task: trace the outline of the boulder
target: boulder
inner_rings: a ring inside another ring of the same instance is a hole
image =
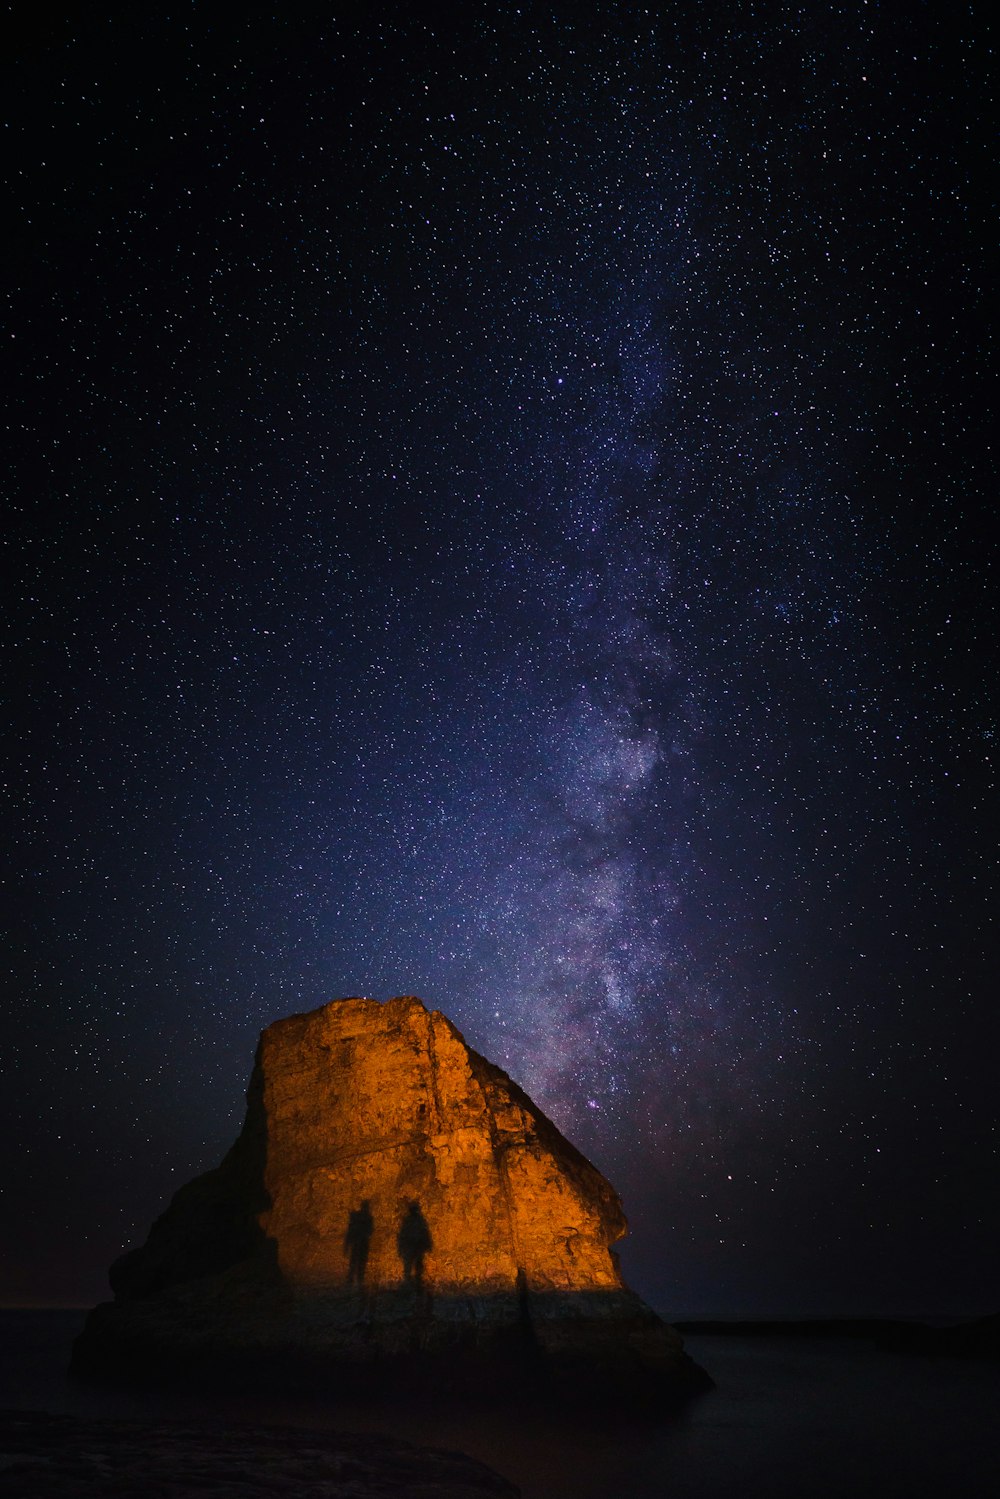
[[[565,1391],[658,1400],[703,1386],[706,1379],[683,1354],[680,1337],[625,1287],[612,1247],[628,1228],[617,1193],[507,1075],[471,1049],[448,1019],[409,995],[382,1003],[350,997],[272,1024],[260,1037],[242,1133],[220,1166],[181,1188],[144,1243],[111,1267],[114,1302],[94,1309],[73,1351],[75,1373],[119,1377],[174,1376],[317,1382],[346,1394],[418,1386],[429,1377],[458,1392],[527,1390],[539,1380]]]

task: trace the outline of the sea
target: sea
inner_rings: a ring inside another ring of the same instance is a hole
[[[294,1429],[378,1432],[475,1456],[519,1486],[524,1499],[780,1499],[983,1499],[1000,1497],[1000,1365],[947,1358],[924,1358],[884,1350],[862,1337],[697,1335],[685,1339],[689,1353],[711,1374],[716,1387],[656,1422],[577,1420],[538,1408],[517,1414],[488,1408],[458,1410],[435,1401],[431,1390],[418,1405],[336,1404],[318,1399],[113,1389],[74,1382],[66,1374],[70,1346],[86,1315],[73,1309],[0,1311],[0,1407],[100,1417],[264,1424]]]

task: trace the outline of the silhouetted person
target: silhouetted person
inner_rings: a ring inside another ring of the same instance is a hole
[[[351,1211],[344,1240],[344,1248],[349,1252],[348,1285],[356,1284],[360,1287],[364,1282],[366,1267],[374,1225],[369,1200],[364,1200],[359,1208]]]
[[[404,1282],[414,1282],[418,1288],[422,1286],[425,1254],[432,1248],[432,1241],[428,1225],[417,1201],[412,1201],[402,1218],[397,1237],[398,1251],[403,1264]]]

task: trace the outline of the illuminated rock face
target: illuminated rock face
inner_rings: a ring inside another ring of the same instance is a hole
[[[348,998],[274,1024],[261,1036],[242,1133],[220,1166],[182,1187],[140,1248],[127,1253],[110,1271],[116,1301],[95,1308],[75,1346],[73,1368],[79,1374],[132,1379],[149,1377],[304,1378],[314,1386],[355,1392],[421,1385],[504,1394],[572,1387],[606,1400],[667,1399],[704,1386],[705,1378],[684,1356],[680,1338],[624,1286],[611,1247],[627,1230],[620,1203],[612,1187],[505,1074],[470,1049],[451,1023],[413,997],[381,1003]]]
[[[626,1232],[626,1223],[615,1191],[505,1075],[471,1050],[449,1020],[410,997],[384,1003],[352,998],[279,1022],[264,1032],[257,1059],[268,1131],[264,1183],[271,1205],[258,1221],[276,1248],[278,1267],[287,1284],[320,1289],[361,1282],[372,1290],[419,1278],[430,1291],[509,1291],[524,1280],[531,1289],[606,1290],[622,1286],[609,1246]]]

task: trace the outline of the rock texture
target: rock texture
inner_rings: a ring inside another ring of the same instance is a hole
[[[221,1166],[181,1188],[145,1243],[111,1268],[115,1303],[96,1308],[77,1344],[73,1367],[81,1373],[220,1372],[328,1377],[350,1391],[416,1378],[436,1359],[436,1376],[464,1389],[558,1374],[560,1383],[678,1392],[699,1383],[677,1337],[624,1286],[611,1246],[627,1231],[621,1204],[612,1187],[503,1072],[470,1049],[450,1021],[411,996],[386,1002],[344,999],[269,1026],[260,1039],[243,1131]]]
[[[16,1499],[106,1499],[110,1496],[174,1496],[186,1499],[418,1499],[516,1499],[521,1491],[475,1459],[386,1437],[276,1428],[90,1419],[23,1411],[0,1412],[0,1494]]]

